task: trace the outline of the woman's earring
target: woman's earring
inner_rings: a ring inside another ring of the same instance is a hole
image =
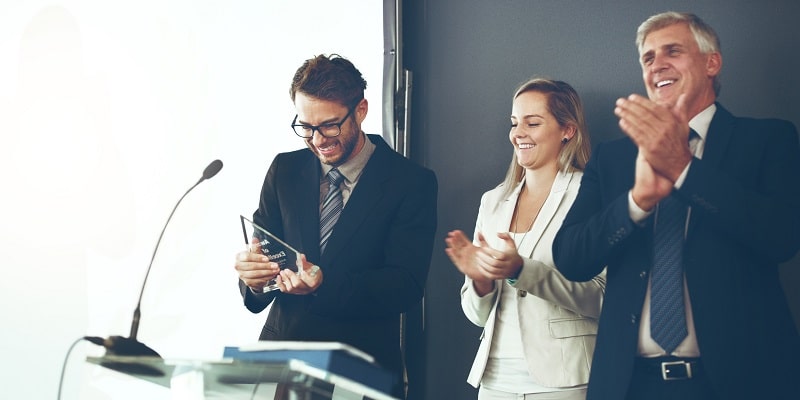
[[[568,143],[569,139],[565,137],[566,138],[563,138],[561,142],[562,142],[562,145],[564,145]]]

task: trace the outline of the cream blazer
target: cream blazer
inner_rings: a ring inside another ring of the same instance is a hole
[[[519,293],[516,297],[523,349],[530,375],[537,384],[549,387],[570,387],[587,383],[605,286],[605,271],[588,282],[572,282],[563,277],[555,268],[551,249],[553,240],[579,189],[582,172],[559,172],[550,192],[531,230],[519,245],[518,251],[524,262],[517,280],[513,285]],[[496,282],[494,291],[480,298],[475,291],[471,279],[467,278],[461,290],[461,303],[464,314],[474,324],[484,327],[479,348],[467,380],[474,388],[479,385],[488,360],[496,319],[496,312],[503,281]],[[501,242],[495,233],[508,231],[522,184],[518,185],[508,197],[502,198],[503,184],[482,196],[475,232],[481,231],[491,247],[500,248]]]

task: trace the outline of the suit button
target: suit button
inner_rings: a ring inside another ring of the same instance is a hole
[[[637,319],[638,319],[636,315],[635,314],[631,314],[631,323],[635,325],[637,323]]]
[[[641,279],[645,279],[647,276],[647,271],[641,271],[639,275],[639,276]]]
[[[527,293],[526,291],[522,290],[518,290],[519,296],[522,297],[526,297]]]

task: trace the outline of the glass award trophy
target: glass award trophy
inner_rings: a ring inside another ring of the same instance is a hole
[[[296,272],[298,270],[299,252],[271,233],[245,217],[240,215],[241,222],[245,240],[249,251],[253,253],[266,255],[271,262],[277,263],[282,270],[288,268]],[[279,290],[275,280],[271,280],[263,289],[264,293],[275,290]]]

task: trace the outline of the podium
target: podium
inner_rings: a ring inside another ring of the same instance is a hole
[[[124,374],[169,388],[174,399],[192,399],[201,400],[224,399],[274,399],[258,389],[269,384],[277,384],[282,394],[275,398],[281,400],[309,400],[313,399],[356,400],[367,398],[377,400],[398,400],[392,396],[355,381],[295,359],[276,361],[247,361],[227,359],[216,361],[190,360],[166,360],[159,357],[143,356],[124,356],[106,355],[101,357],[87,357],[87,362],[101,366]]]

